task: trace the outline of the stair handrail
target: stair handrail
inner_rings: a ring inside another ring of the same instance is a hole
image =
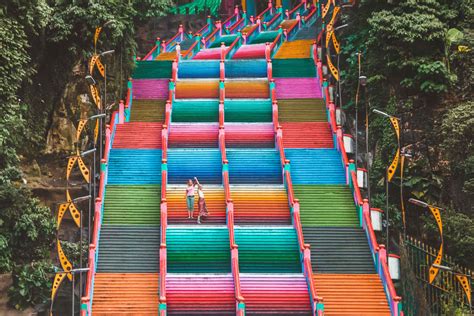
[[[218,21],[217,20],[215,26],[216,28],[207,36],[202,38],[201,41],[203,45],[203,48],[207,48],[211,42],[215,41],[218,34],[221,30],[222,28],[222,24]]]
[[[184,28],[182,24],[180,24],[178,28],[178,30],[176,34],[165,43],[165,51],[169,51],[178,43],[184,40]]]
[[[290,40],[292,37],[292,36],[296,34],[300,29],[302,25],[301,16],[298,12],[296,18],[297,22],[295,23],[287,29],[284,30],[286,40]]]
[[[234,14],[232,15],[223,22],[223,28],[230,28],[232,25],[240,20],[240,12],[238,6],[235,6],[234,10]]]
[[[303,21],[305,25],[311,25],[317,20],[319,16],[318,12],[318,8],[319,7],[315,6],[314,7],[307,15],[303,17]]]
[[[195,42],[189,47],[190,48],[186,51],[187,52],[181,55],[182,59],[189,59],[197,54],[197,52],[199,52],[201,48],[201,34],[199,33],[195,36],[196,38]]]
[[[202,36],[205,36],[207,33],[212,32],[212,28],[213,24],[212,25],[212,20],[211,16],[207,16],[207,24],[205,25],[195,33],[196,35],[199,34]]]
[[[300,10],[303,5],[304,7],[303,13],[306,9],[306,1],[302,1],[291,10],[289,11],[289,15],[290,19],[296,17],[292,17],[297,13],[301,13]]]
[[[243,42],[243,38],[241,34],[242,33],[239,33],[235,40],[232,42],[230,46],[226,48],[222,56],[222,59],[220,60],[230,59],[232,58],[234,54],[235,54],[242,44]]]
[[[280,32],[279,33],[270,46],[270,57],[273,57],[276,52],[277,52],[279,48],[283,43],[285,41],[285,37],[283,35],[283,30],[280,25],[278,32]]]
[[[267,8],[262,11],[259,15],[257,15],[256,19],[261,19],[263,22],[267,16],[273,14],[273,7],[272,0],[268,0]]]
[[[265,23],[266,27],[267,30],[271,30],[273,28],[273,24],[281,19],[283,20],[282,17],[283,17],[283,13],[281,12],[277,12],[279,13],[275,14],[271,20]]]
[[[155,41],[155,45],[152,48],[142,59],[143,60],[152,60],[156,58],[161,52],[161,48],[160,37],[157,37]]]
[[[94,290],[95,276],[97,268],[98,253],[104,206],[104,200],[108,175],[108,167],[109,155],[114,139],[116,127],[119,123],[119,116],[118,111],[114,111],[111,116],[110,124],[106,124],[104,152],[103,157],[101,160],[100,169],[99,192],[94,204],[94,216],[93,229],[89,246],[88,262],[89,268],[86,275],[86,284],[84,294],[81,298],[81,316],[86,316],[91,315],[92,311],[93,296]]]

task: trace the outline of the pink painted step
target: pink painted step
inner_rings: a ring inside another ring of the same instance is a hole
[[[321,90],[318,78],[275,78],[276,89],[276,93],[277,99],[287,99],[322,98]]]
[[[333,140],[330,128],[329,123],[325,122],[285,122],[280,124],[283,130],[283,140],[284,148],[333,148]]]
[[[199,59],[197,60],[208,59],[220,59],[221,57],[221,49],[219,46],[218,48],[202,49],[199,51],[193,59]]]
[[[169,140],[169,148],[218,148],[218,132],[219,128],[218,124],[183,123],[172,123],[170,127]]]
[[[226,147],[233,148],[247,148],[251,147],[264,148],[274,148],[274,132],[273,123],[225,123],[225,131]]]
[[[310,300],[308,292],[306,280],[302,274],[280,275],[249,274],[241,273],[240,277],[242,294],[245,299],[247,316],[254,315],[311,315],[311,309]]]
[[[266,45],[264,44],[255,44],[253,45],[242,45],[233,56],[233,59],[250,59],[265,58],[265,49]]]
[[[171,316],[174,315],[235,315],[235,298],[233,278],[231,274],[214,274],[210,275],[202,274],[193,275],[183,274],[168,274],[166,278],[167,300],[167,314]]]
[[[117,125],[113,144],[113,148],[147,149],[161,149],[162,147],[161,137],[162,123],[132,122],[126,123]]]
[[[133,99],[153,99],[166,100],[168,97],[168,87],[169,79],[133,79]]]

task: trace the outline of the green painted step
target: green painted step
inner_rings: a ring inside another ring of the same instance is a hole
[[[272,60],[273,76],[276,78],[301,78],[316,77],[316,71],[313,59],[307,58],[296,58],[292,59],[276,59]]]
[[[208,48],[216,48],[221,46],[221,43],[224,43],[225,46],[230,46],[235,39],[236,39],[238,35],[234,34],[230,34],[232,35],[223,35],[215,40],[212,44],[210,44]]]
[[[160,226],[160,209],[161,189],[160,185],[108,185],[106,189],[103,218],[103,224],[155,225]]]
[[[172,70],[172,61],[161,61],[163,60],[158,61],[136,61],[136,67],[133,73],[133,79],[155,79],[164,78],[168,79],[171,78]]]
[[[166,100],[140,100],[134,99],[132,103],[130,118],[130,122],[160,122],[160,123],[164,122]]]
[[[102,225],[100,234],[98,258],[98,272],[159,272],[159,266],[160,226],[150,226],[140,225],[136,226],[128,225]]]
[[[240,272],[245,273],[301,273],[300,257],[299,253],[296,233],[293,227],[277,227],[273,228],[262,227],[235,227],[235,238],[239,248],[239,262]]]
[[[230,247],[228,231],[225,226],[219,228],[202,226],[193,228],[189,226],[169,226],[167,230],[167,252],[168,272],[173,273],[226,273],[231,271],[230,254]]]
[[[357,227],[359,223],[357,211],[355,206],[350,188],[344,185],[294,185],[294,192],[300,203],[300,215],[302,225],[310,227],[325,226]]]
[[[254,44],[269,43],[273,42],[278,35],[279,32],[277,31],[264,31],[257,35],[257,36],[253,41],[252,39],[251,44]]]
[[[202,100],[204,99],[197,100],[191,99],[189,100],[174,100],[172,106],[172,122],[192,122],[196,123],[201,122],[218,122],[219,110],[219,100]]]
[[[278,117],[280,122],[327,122],[327,117],[325,104],[323,99],[289,99],[285,100],[278,100]]]
[[[224,103],[225,117],[225,122],[272,122],[272,107],[270,99],[226,99]]]

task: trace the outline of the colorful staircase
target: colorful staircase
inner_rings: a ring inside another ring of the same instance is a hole
[[[237,31],[255,32],[255,25],[236,15],[218,26],[219,34],[211,23],[203,28],[205,47],[196,49],[196,39],[177,37],[164,45],[171,51],[159,52],[157,47],[137,65],[126,100],[112,116],[111,125],[106,134],[107,143],[101,170],[100,191],[96,206],[94,233],[89,256],[91,271],[88,275],[82,315],[308,315],[400,315],[387,274],[384,248],[375,241],[368,214],[369,207],[354,184],[353,168],[342,145],[341,134],[332,123],[334,112],[315,61],[314,30],[308,20],[315,20],[319,11],[310,3],[303,1],[295,9],[284,13],[270,7],[258,17],[265,26],[244,44],[240,43],[231,57],[221,61],[221,43],[230,50],[238,38]],[[199,224],[187,217],[185,195],[186,181],[196,176],[203,186],[210,215]],[[192,54],[177,54],[180,60],[165,59],[187,41]],[[269,62],[266,43],[273,40]],[[274,31],[279,24],[287,31]],[[305,28],[296,28],[301,22]]]

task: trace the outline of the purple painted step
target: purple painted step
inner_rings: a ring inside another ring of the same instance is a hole
[[[133,99],[157,99],[166,100],[168,97],[168,85],[169,79],[133,79]]]
[[[322,98],[321,88],[320,87],[318,78],[275,78],[276,88],[276,93],[277,99],[285,99]]]

